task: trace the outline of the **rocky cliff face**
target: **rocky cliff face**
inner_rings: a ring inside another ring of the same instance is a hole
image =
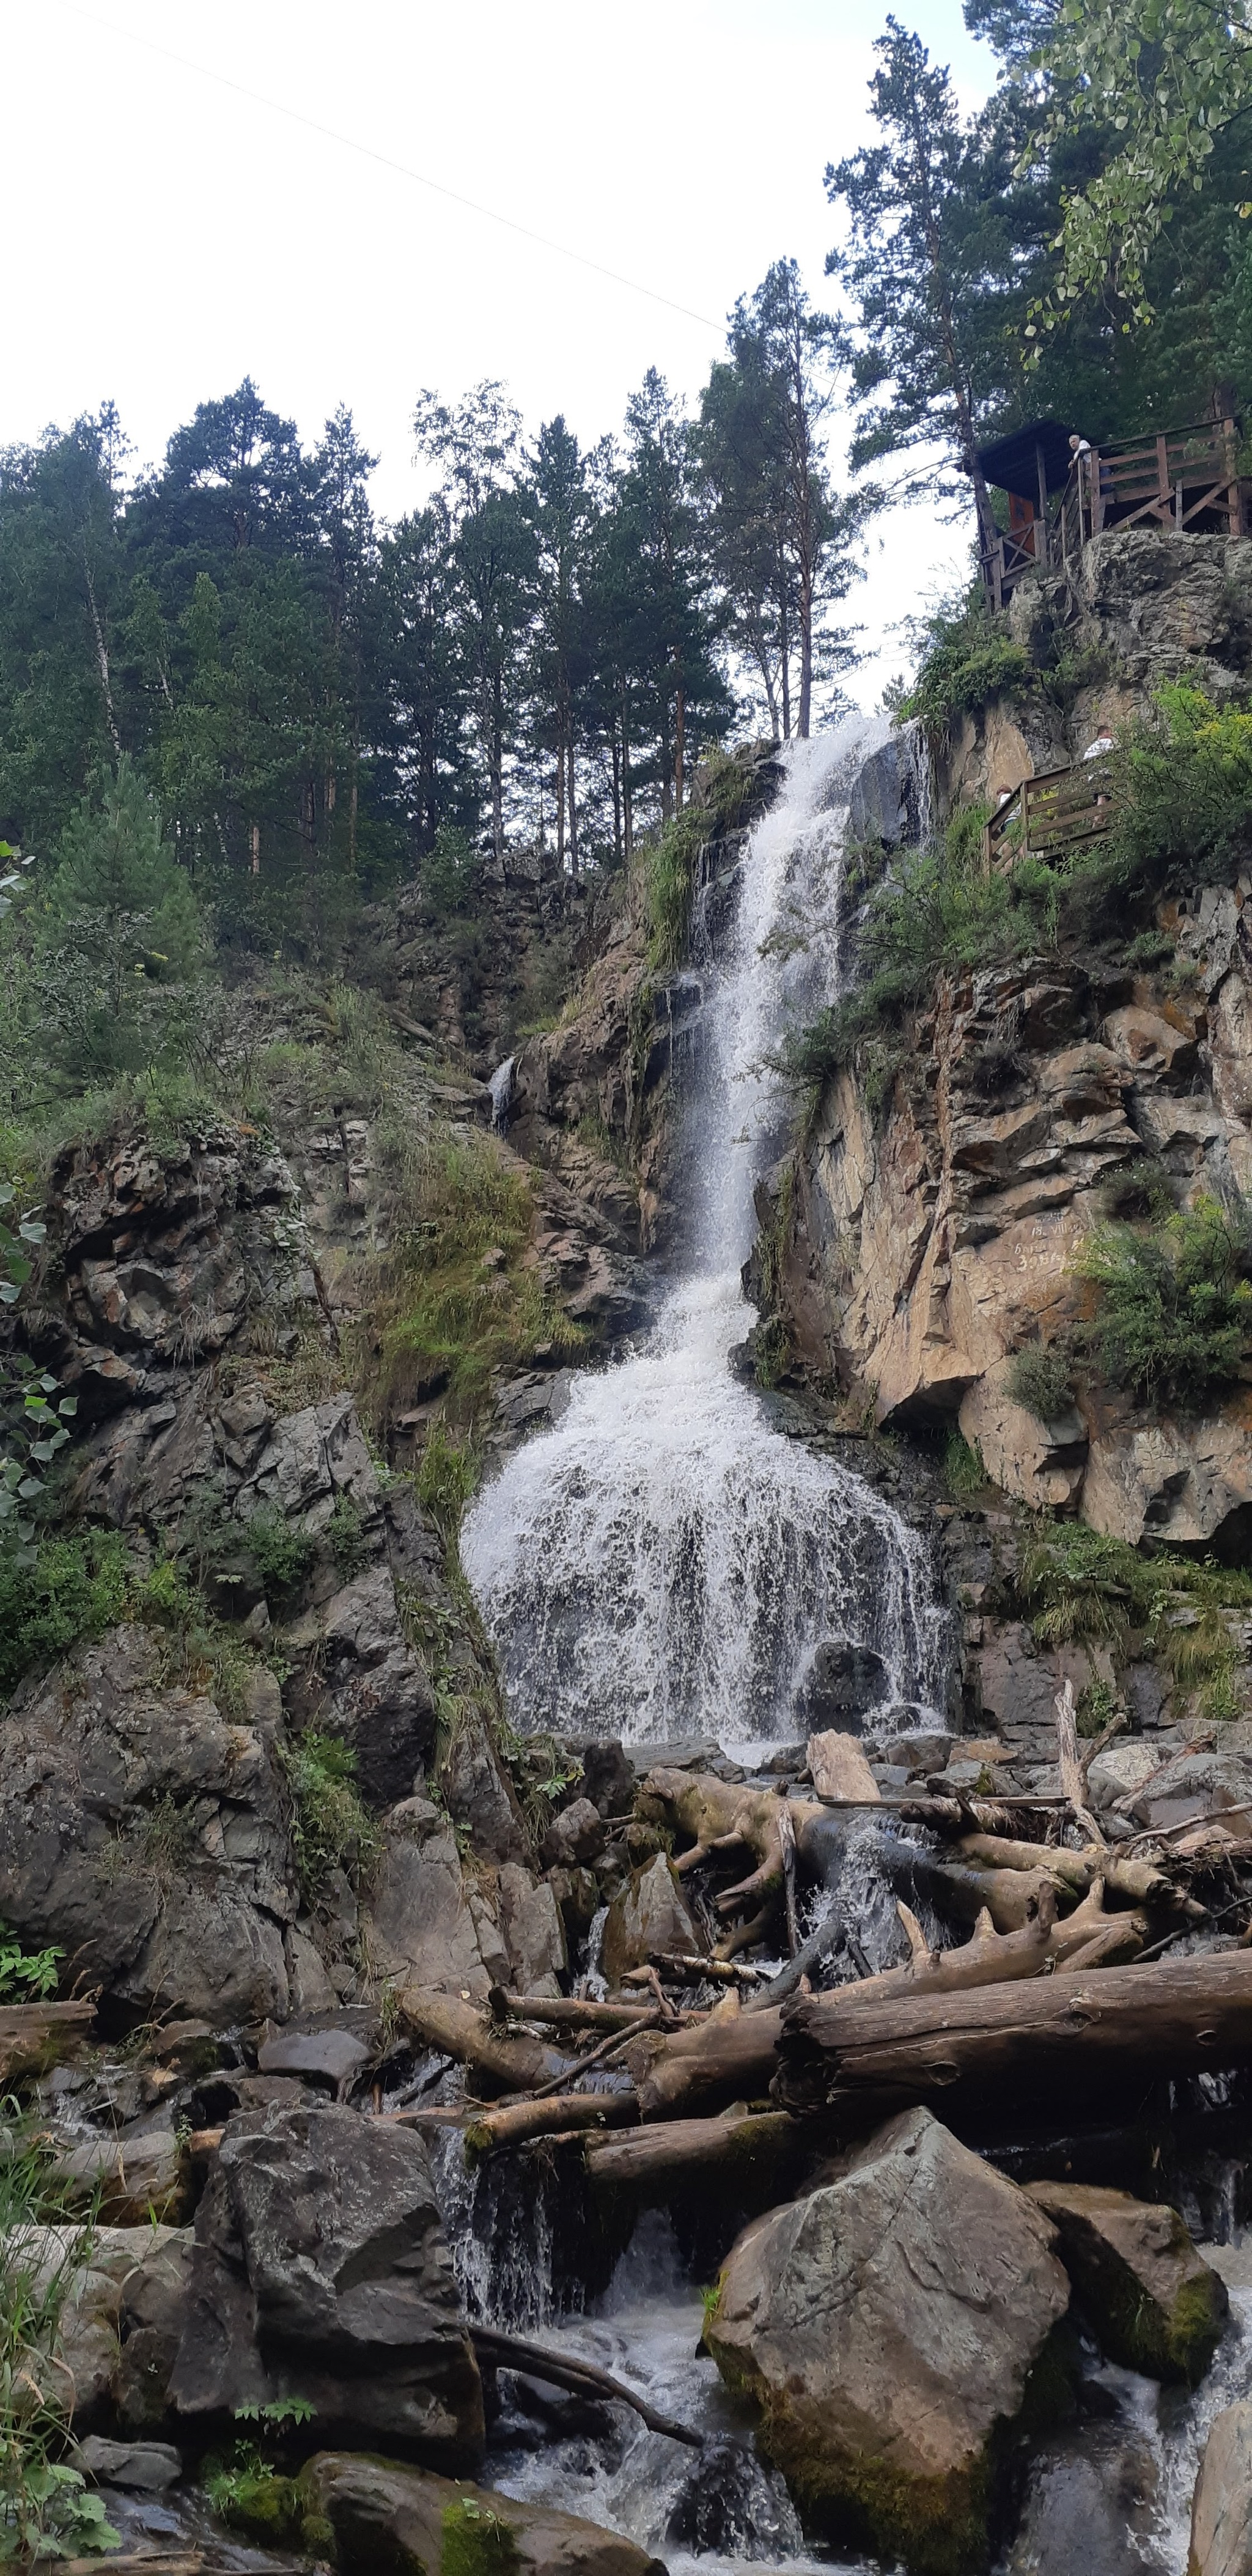
[[[1138,712],[1161,683],[1182,681],[1202,689],[1219,705],[1246,694],[1252,669],[1252,541],[1210,536],[1175,537],[1142,528],[1109,532],[1086,547],[1072,573],[1041,576],[1022,583],[1009,603],[1008,636],[1027,656],[1027,672],[1017,690],[957,719],[939,753],[936,782],[941,816],[965,799],[996,798],[1028,777],[1069,763],[1097,737]]]
[[[1145,1536],[1242,1552],[1252,1497],[1251,1411],[1242,1392],[1200,1417],[1145,1417],[1126,1399],[1099,1388],[1046,1427],[1008,1394],[1011,1355],[1034,1338],[1050,1339],[1087,1309],[1091,1292],[1073,1266],[1085,1236],[1109,1214],[1109,1184],[1148,1156],[1169,1174],[1184,1202],[1206,1194],[1230,1204],[1252,1179],[1252,963],[1246,911],[1252,880],[1208,892],[1170,924],[1194,975],[1170,981],[1117,969],[1026,965],[942,983],[932,1008],[911,1023],[888,1102],[873,1107],[851,1071],[828,1085],[802,1156],[784,1279],[800,1349],[815,1367],[851,1386],[881,1422],[918,1427],[957,1422],[999,1486],[1032,1507],[1077,1508],[1098,1528],[1134,1542]]]

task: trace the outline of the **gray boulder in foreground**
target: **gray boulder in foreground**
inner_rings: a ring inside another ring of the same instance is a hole
[[[1199,2382],[1212,2360],[1230,2307],[1226,2285],[1198,2253],[1179,2213],[1169,2205],[1142,2202],[1125,2193],[1098,2186],[1040,2181],[1026,2188],[1058,2229],[1062,2256],[1104,2351],[1123,2366],[1163,2380]]]
[[[1215,2417],[1208,2435],[1193,2499],[1188,2576],[1252,2576],[1252,2401],[1245,2400],[1230,2406]]]
[[[925,2109],[902,2113],[843,2161],[837,2180],[751,2224],[732,2250],[705,2335],[725,2381],[761,2407],[761,2445],[782,2470],[809,2526],[830,2539],[870,2548],[924,2576],[967,2576],[985,2563],[1000,2439],[1022,2410],[1028,2382],[1069,2302],[1069,2282],[1054,2252],[1054,2229],[1030,2198],[955,2140]]]
[[[332,2534],[339,2576],[453,2576],[665,2576],[664,2565],[632,2542],[582,2518],[379,2459],[325,2452],[309,2461],[299,2480],[306,2542],[320,2545]]]
[[[460,2471],[478,2463],[484,2444],[482,2392],[476,2361],[464,2326],[424,2144],[415,2134],[330,2105],[246,2113],[229,2123],[197,2217],[191,2292],[170,2394],[181,2416],[215,2414],[292,2395],[312,2404],[318,2434],[369,2444],[397,2438],[434,2466]]]

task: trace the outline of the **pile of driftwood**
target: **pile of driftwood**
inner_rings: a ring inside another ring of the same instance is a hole
[[[1087,1804],[1068,1688],[1056,1704],[1064,1797],[1009,1801],[937,1793],[896,1802],[895,1818],[927,1830],[923,1846],[902,1838],[875,1801],[877,1865],[969,1937],[933,1950],[903,1893],[896,1900],[910,1951],[904,1964],[814,1993],[831,1930],[799,1940],[797,1888],[837,1884],[859,1804],[659,1769],[643,1782],[639,1813],[673,1832],[677,1871],[715,1873],[734,1857],[740,1872],[710,1900],[732,1929],[713,1955],[659,1955],[628,1979],[629,1990],[603,2000],[517,1996],[496,1988],[485,2012],[455,1997],[407,1989],[400,2006],[415,2037],[465,2064],[470,2098],[464,2108],[392,2115],[460,2125],[475,2156],[536,2139],[582,2136],[587,2165],[600,2183],[649,2185],[747,2156],[787,2164],[800,2129],[835,2134],[912,2102],[1007,2105],[1085,2095],[1106,2080],[1227,2069],[1252,2056],[1252,1949],[1186,1939],[1214,1931],[1252,1941],[1252,1820],[1241,1815],[1109,1845]],[[789,1963],[772,1976],[741,1962],[741,1951],[785,1925]]]

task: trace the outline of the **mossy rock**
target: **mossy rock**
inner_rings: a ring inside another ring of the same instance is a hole
[[[1104,2352],[1123,2366],[1165,2382],[1197,2385],[1210,2366],[1228,2314],[1228,2295],[1223,2281],[1200,2257],[1178,2212],[1168,2205],[1136,2201],[1131,2195],[1099,2187],[1041,2182],[1028,2186],[1030,2194],[1058,2228],[1064,2262]]]
[[[514,2576],[520,2560],[514,2532],[495,2510],[476,2498],[466,2494],[444,2508],[441,2517],[442,2543],[441,2576]]]
[[[215,2510],[231,2528],[261,2543],[289,2544],[300,2538],[304,2516],[302,2504],[295,2479],[260,2471],[255,2474],[238,2473],[232,2478],[230,2492],[215,2500]]]

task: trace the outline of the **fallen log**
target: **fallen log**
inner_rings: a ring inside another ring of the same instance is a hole
[[[778,2010],[746,2014],[737,2009],[738,1996],[733,1991],[699,2026],[672,2034],[658,2034],[631,2042],[625,2058],[636,2085],[642,2119],[667,2119],[698,2109],[712,2112],[736,2100],[749,2100],[767,2094],[775,2063],[774,2050],[780,2024]]]
[[[788,2110],[812,2110],[874,2092],[892,2103],[926,2101],[956,2086],[994,2092],[1001,2103],[1015,2089],[1058,2092],[1067,2085],[1131,2068],[1173,2072],[1226,2068],[1252,2056],[1252,1955],[1228,1953],[1044,1978],[957,1994],[847,1990],[795,2000],[783,2008],[774,2096]]]
[[[676,1856],[674,1866],[680,1876],[713,1857],[742,1847],[754,1857],[758,1867],[716,1898],[717,1911],[727,1915],[763,1905],[770,1909],[785,1893],[787,1836],[797,1836],[806,1817],[819,1811],[814,1800],[788,1799],[777,1790],[724,1782],[711,1774],[692,1773],[661,1767],[647,1773],[635,1806],[644,1820],[669,1823],[692,1838],[691,1845]]]
[[[491,2327],[471,2325],[468,2331],[480,2363],[516,2370],[576,2393],[585,2393],[633,2408],[648,2428],[692,2447],[703,2447],[704,2435],[661,2414],[640,2395],[596,2365],[572,2355],[559,2355]]]
[[[477,2157],[537,2137],[561,2134],[578,2129],[631,2124],[639,2118],[639,2102],[635,2092],[558,2094],[505,2105],[482,2112],[465,2130],[466,2150]]]
[[[498,2021],[519,2020],[539,2022],[556,2028],[593,2029],[609,2032],[629,2029],[653,2018],[655,2009],[653,2004],[614,2003],[562,1997],[555,1998],[516,1996],[499,1986],[491,1988],[488,2000],[491,2013]]]
[[[463,1999],[433,1990],[407,1986],[398,1993],[399,2016],[428,2046],[471,2067],[478,2078],[513,2091],[528,2090],[574,2069],[572,2062],[534,2036],[525,2033],[503,2034],[496,2023]]]
[[[95,2002],[74,2000],[63,2002],[26,2002],[0,2007],[0,2084],[43,2069],[70,2043],[87,2032],[95,2017]]]
[[[1150,1861],[1123,1858],[1101,1845],[1088,1845],[1080,1849],[1039,1845],[980,1833],[963,1836],[955,1848],[961,1861],[977,1868],[1028,1873],[1044,1868],[1060,1888],[1084,1895],[1097,1877],[1103,1880],[1107,1891],[1130,1905],[1177,1902],[1179,1892],[1169,1874]]]
[[[676,2188],[717,2176],[733,2184],[750,2182],[764,2207],[773,2197],[785,2197],[799,2181],[817,2146],[826,2142],[825,2123],[813,2127],[784,2110],[654,2122],[609,2135],[588,2137],[583,2150],[587,2173],[597,2192],[627,2190],[643,2201],[664,2205]]]
[[[972,1939],[950,1950],[931,1952],[906,1905],[897,1907],[911,1938],[912,1956],[905,1964],[807,2000],[818,2006],[867,2009],[872,2000],[899,1994],[944,1994],[1039,1977],[1050,1969],[1066,1971],[1071,1962],[1093,1969],[1105,1961],[1134,1959],[1148,1937],[1149,1923],[1142,1911],[1106,1915],[1100,1881],[1065,1922],[1059,1921],[1057,1891],[1045,1877],[1035,1886],[1019,1875],[1013,1884],[1026,1891],[1022,1919],[1001,1934],[986,1908],[976,1917]],[[735,2010],[729,1998],[694,2029],[632,2042],[623,2052],[637,2087],[643,2120],[665,2120],[764,2095],[771,2082],[784,2003],[763,1997]]]

